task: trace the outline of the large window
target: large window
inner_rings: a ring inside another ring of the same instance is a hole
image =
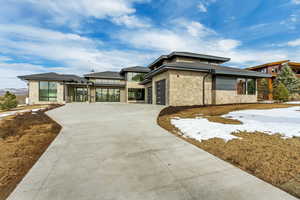
[[[133,88],[129,88],[128,91],[128,100],[134,100],[141,101],[145,100],[145,89]]]
[[[255,95],[256,93],[256,80],[254,79],[247,79],[247,94],[250,95]]]
[[[39,100],[42,101],[57,101],[57,82],[40,81],[39,84]]]
[[[237,81],[237,94],[241,95],[245,95],[246,93],[246,79],[242,78],[238,78]]]
[[[242,95],[247,95],[245,94],[251,95],[255,95],[256,93],[256,79],[252,79],[238,78],[237,81],[237,94]]]
[[[127,75],[127,81],[140,82],[144,80],[145,73],[144,73],[128,72]]]
[[[97,88],[96,91],[96,101],[99,102],[120,102],[120,89],[110,88]]]

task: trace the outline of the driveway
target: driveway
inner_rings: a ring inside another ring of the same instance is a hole
[[[150,105],[122,104],[69,104],[47,113],[64,127],[60,134],[26,176],[9,198],[9,200],[148,200],[198,200],[202,199],[209,200],[245,200],[262,199],[283,200],[296,199],[288,194],[225,162],[165,131],[156,124],[156,118],[162,107]]]

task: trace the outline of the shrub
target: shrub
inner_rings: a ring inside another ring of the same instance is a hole
[[[5,92],[7,93],[1,98],[0,107],[1,110],[7,110],[17,107],[18,103],[15,95],[9,92]]]
[[[283,83],[278,83],[280,84],[276,85],[273,91],[273,95],[274,99],[279,101],[284,102],[289,100],[289,92],[288,90]]]

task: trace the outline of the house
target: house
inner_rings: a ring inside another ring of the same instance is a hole
[[[171,54],[161,56],[148,66],[144,67],[138,66],[125,68],[118,72],[109,71],[86,74],[82,77],[74,75],[66,74],[48,73],[23,76],[19,76],[19,78],[28,82],[29,92],[29,104],[84,102],[109,102],[142,103],[178,106],[193,105],[229,104],[238,103],[252,103],[257,102],[257,79],[264,78],[271,78],[269,74],[236,68],[222,66],[222,64],[230,60],[229,58],[185,52],[172,52]]]
[[[296,75],[296,76],[300,78],[300,63],[294,62],[289,61],[291,60],[283,60],[281,61],[273,62],[260,65],[252,67],[246,68],[246,70],[250,70],[263,73],[268,74],[272,76],[272,78],[268,79],[268,90],[264,89],[260,82],[258,82],[258,98],[261,100],[272,100],[272,87],[274,79],[275,79],[280,72],[283,66],[287,64],[294,72]]]

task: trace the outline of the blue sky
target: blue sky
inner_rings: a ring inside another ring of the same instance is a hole
[[[0,88],[17,87],[26,87],[25,83],[15,77],[20,75],[53,71],[60,73],[72,73],[81,75],[90,71],[119,70],[123,67],[138,65],[145,66],[162,54],[167,54],[173,51],[188,51],[229,57],[233,59],[227,65],[241,68],[272,61],[287,59],[294,61],[300,61],[300,0],[221,0],[97,0],[0,0],[1,4],[0,11]]]

